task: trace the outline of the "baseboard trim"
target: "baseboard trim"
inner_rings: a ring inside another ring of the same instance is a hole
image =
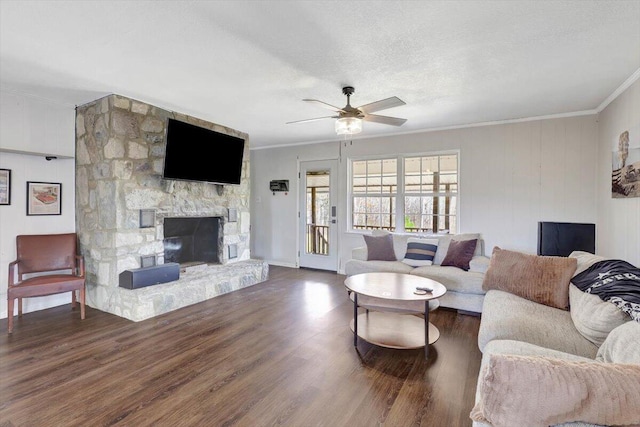
[[[278,266],[292,268],[300,268],[295,264],[293,264],[285,262],[269,260],[265,260],[269,265],[273,265]]]

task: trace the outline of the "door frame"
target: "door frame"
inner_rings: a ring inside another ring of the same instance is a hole
[[[296,237],[297,247],[296,266],[304,268],[311,268],[338,272],[339,262],[339,222],[338,193],[339,181],[338,176],[340,163],[338,158],[329,158],[327,159],[316,159],[304,160],[298,159],[297,164],[298,177],[297,206],[297,222]],[[307,207],[302,205],[303,201],[306,201],[306,174],[304,181],[302,178],[302,172],[304,164],[318,164],[317,169],[320,170],[328,168],[331,170],[330,181],[330,206],[335,206],[336,216],[331,215],[330,232],[333,240],[329,246],[330,256],[318,255],[318,257],[323,257],[322,261],[326,261],[313,266],[302,265],[302,260],[303,244],[306,240],[306,232],[302,232],[306,227],[306,215],[302,209]],[[327,163],[327,167],[320,166],[323,163]],[[301,196],[305,194],[304,198]]]

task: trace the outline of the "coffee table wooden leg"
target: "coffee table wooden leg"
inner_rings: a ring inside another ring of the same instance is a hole
[[[424,325],[425,329],[425,359],[428,359],[429,351],[429,301],[425,301]]]
[[[358,303],[358,293],[354,291],[354,347],[357,347],[357,341],[358,333],[357,335],[358,325],[358,315],[357,311]]]

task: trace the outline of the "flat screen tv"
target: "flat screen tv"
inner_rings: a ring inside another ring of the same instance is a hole
[[[582,251],[595,253],[595,224],[585,223],[540,222],[539,223],[538,248],[538,255],[553,256],[567,256],[574,251]]]
[[[240,138],[224,134],[177,120],[169,118],[167,123],[166,142],[166,150],[163,174],[163,178],[177,180],[200,181],[217,184],[240,184],[245,140]]]

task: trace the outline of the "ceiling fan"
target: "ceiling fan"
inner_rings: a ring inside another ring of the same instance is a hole
[[[303,99],[303,101],[313,103],[338,113],[338,115],[328,116],[289,122],[286,124],[302,123],[315,121],[329,118],[336,119],[335,130],[338,135],[349,135],[356,134],[362,131],[362,121],[367,121],[396,126],[402,126],[407,119],[372,114],[370,113],[406,104],[396,96],[377,101],[354,108],[350,104],[350,97],[355,91],[354,87],[346,86],[342,88],[343,94],[347,96],[347,105],[342,108],[337,107],[319,100],[311,99]]]

